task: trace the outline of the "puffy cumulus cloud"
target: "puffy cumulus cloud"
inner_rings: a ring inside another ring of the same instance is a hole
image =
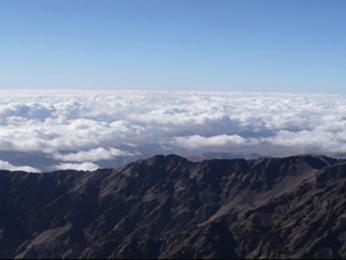
[[[93,171],[99,168],[100,167],[96,164],[91,162],[86,162],[82,163],[61,163],[55,167],[57,171],[58,170],[69,170],[86,171]]]
[[[6,161],[4,161],[0,160],[0,168],[1,170],[16,171],[22,171],[36,173],[40,172],[39,170],[29,166],[15,166]]]
[[[266,93],[189,92],[103,91],[38,91],[17,92],[0,91],[0,156],[7,152],[35,154],[36,158],[35,167],[44,170],[63,169],[82,166],[92,170],[95,166],[106,167],[159,153],[178,153],[185,156],[194,153],[216,152],[246,154],[258,154],[268,156],[281,156],[299,153],[322,153],[330,155],[342,155],[346,153],[346,100],[344,96]],[[14,161],[0,157],[15,166]],[[43,164],[37,166],[39,160]]]

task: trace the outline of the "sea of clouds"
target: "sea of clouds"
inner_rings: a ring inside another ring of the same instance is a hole
[[[65,169],[92,170],[102,167],[110,167],[160,153],[175,153],[190,157],[206,154],[223,154],[238,157],[250,155],[267,156],[283,156],[309,153],[342,156],[346,153],[346,97],[334,95],[310,94],[202,92],[103,91],[21,91],[0,91],[0,168],[9,170],[46,171]]]

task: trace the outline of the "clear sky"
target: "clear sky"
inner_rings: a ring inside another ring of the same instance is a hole
[[[0,0],[0,88],[91,88],[181,90],[227,90],[231,91],[248,90],[254,91],[319,92],[346,93],[346,1],[342,0],[278,0],[274,1],[191,0],[17,0]]]

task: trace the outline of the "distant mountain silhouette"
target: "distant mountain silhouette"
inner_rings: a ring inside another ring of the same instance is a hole
[[[19,172],[0,171],[0,257],[59,257],[115,258],[126,257],[174,257],[178,258],[193,257],[211,258],[216,257],[274,258],[293,257],[346,257],[346,162],[322,156],[295,156],[286,158],[215,160],[193,162],[175,155],[158,155],[145,160],[138,161],[118,169],[105,169],[92,172],[62,171],[38,174]]]

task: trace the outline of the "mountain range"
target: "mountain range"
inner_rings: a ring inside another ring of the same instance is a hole
[[[0,171],[0,258],[7,258],[82,258],[117,258],[130,257],[181,258],[280,258],[323,257],[346,258],[346,161],[322,156],[301,155],[283,158],[235,159],[217,159],[194,162],[176,155],[158,155],[147,159],[137,161],[115,169],[101,169],[91,172],[74,171],[70,170],[44,173],[35,173]]]

